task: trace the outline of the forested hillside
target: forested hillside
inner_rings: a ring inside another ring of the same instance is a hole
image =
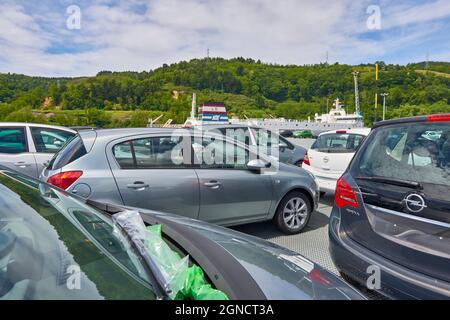
[[[161,122],[171,119],[176,123],[183,123],[190,111],[191,95],[196,91],[199,103],[210,101],[224,101],[231,115],[254,117],[282,117],[296,119],[306,119],[327,110],[338,96],[350,112],[354,110],[354,88],[352,71],[361,71],[359,83],[362,109],[366,124],[370,125],[375,119],[374,104],[375,92],[388,93],[388,118],[450,111],[450,63],[440,62],[421,63],[404,66],[380,64],[380,80],[375,82],[375,64],[354,66],[335,64],[331,65],[285,66],[266,64],[249,59],[240,58],[229,60],[216,58],[190,61],[169,65],[147,72],[101,72],[96,77],[76,78],[42,78],[11,74],[0,74],[0,121],[24,121],[45,122],[66,125],[96,125],[109,127],[130,126],[144,126],[148,119],[163,115]],[[381,116],[381,99],[379,100],[378,120]]]

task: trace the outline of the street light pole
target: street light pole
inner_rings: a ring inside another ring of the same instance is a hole
[[[381,95],[383,98],[383,121],[385,120],[386,116],[386,110],[387,112],[386,103],[386,97],[390,94],[386,93],[382,93]]]

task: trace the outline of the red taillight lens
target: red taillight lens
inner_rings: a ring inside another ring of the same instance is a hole
[[[325,286],[327,286],[331,285],[331,281],[326,277],[323,275],[319,269],[314,269],[309,273],[309,277],[312,282],[313,282],[319,283]]]
[[[336,131],[336,134],[347,134],[347,131],[345,130],[339,130],[341,131]]]
[[[81,171],[71,171],[67,172],[63,172],[52,176],[48,179],[48,183],[57,187],[65,190],[69,188],[72,184],[82,176],[83,172]]]
[[[340,208],[342,208],[346,206],[349,206],[357,208],[358,207],[358,203],[357,199],[356,194],[347,182],[341,177],[337,182],[335,196],[335,205]]]
[[[304,157],[303,164],[310,166],[310,160],[307,152]]]
[[[427,121],[430,122],[450,122],[450,114],[437,114],[435,115],[431,115],[427,117]]]

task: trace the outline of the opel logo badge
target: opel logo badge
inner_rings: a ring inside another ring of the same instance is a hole
[[[414,194],[409,194],[404,200],[406,207],[410,212],[414,213],[418,213],[422,212],[425,208],[427,208],[425,200],[423,196],[419,195],[420,194],[412,193]]]

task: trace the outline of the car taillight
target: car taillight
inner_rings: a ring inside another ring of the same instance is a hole
[[[346,206],[349,206],[357,208],[358,207],[358,203],[357,199],[356,194],[347,182],[341,177],[337,182],[335,196],[335,205],[340,208],[342,208]]]
[[[450,114],[437,114],[435,115],[431,115],[427,117],[427,121],[430,122],[450,122]]]
[[[65,190],[69,188],[72,184],[82,176],[83,172],[81,171],[71,171],[67,172],[63,172],[52,176],[47,180],[48,183],[57,187]]]
[[[310,166],[310,160],[307,152],[304,157],[303,164]]]
[[[331,285],[331,281],[324,275],[322,273],[319,269],[314,269],[309,273],[309,277],[312,282],[320,283],[321,284],[327,286]]]
[[[335,132],[337,133],[335,134],[347,134],[347,131],[345,130],[340,130]]]

